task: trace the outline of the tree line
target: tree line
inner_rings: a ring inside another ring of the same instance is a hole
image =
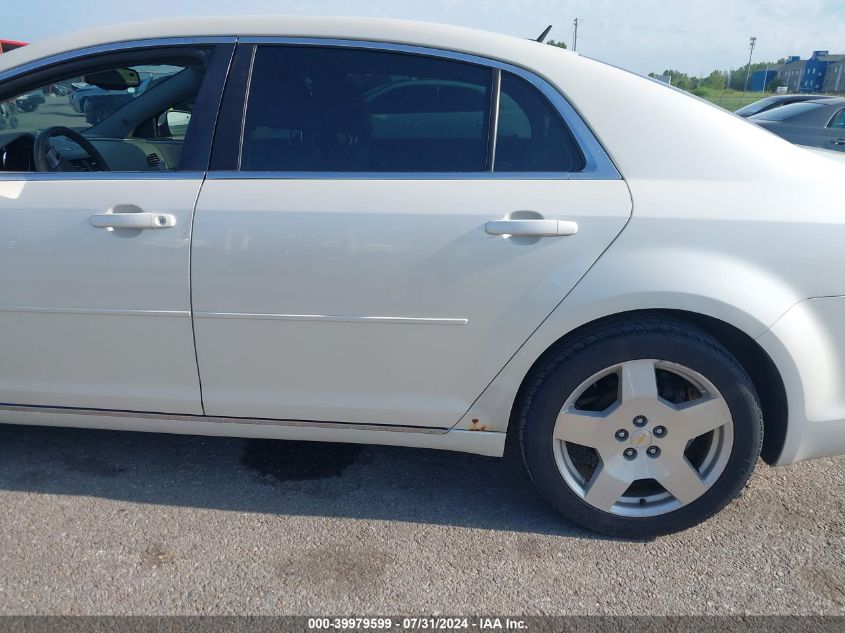
[[[714,69],[709,75],[700,77],[692,76],[676,70],[668,69],[660,73],[649,73],[649,77],[655,77],[659,75],[670,76],[672,85],[681,89],[696,93],[729,89],[743,91],[746,87],[746,65],[736,69],[733,68],[726,72]],[[760,62],[752,63],[748,75],[748,81],[750,89],[750,77],[756,71],[770,69],[787,61],[784,57],[775,62]],[[785,84],[779,79],[772,79],[766,86],[767,91],[774,92],[776,88]],[[564,41],[549,40],[547,44],[561,48],[566,49],[567,45]]]
[[[650,78],[660,75],[670,75],[672,85],[681,89],[694,92],[698,89],[717,90],[731,89],[741,91],[745,89],[746,79],[746,66],[727,71],[713,70],[709,75],[701,77],[691,76],[676,70],[668,69],[661,73],[649,73]],[[749,82],[750,88],[750,76],[756,71],[763,71],[772,68],[776,65],[785,63],[786,59],[782,58],[776,62],[760,62],[752,63],[750,67]],[[784,84],[777,78],[768,83],[766,90],[773,92],[776,88]]]

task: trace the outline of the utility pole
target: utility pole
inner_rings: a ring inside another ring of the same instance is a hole
[[[749,60],[747,65],[746,78],[744,86],[744,92],[748,90],[748,85],[750,77],[750,66],[753,54],[754,49],[756,45],[757,37],[753,35],[750,39],[750,49]]]
[[[577,47],[578,25],[578,18],[574,18],[574,27],[573,48],[573,52],[577,52]]]

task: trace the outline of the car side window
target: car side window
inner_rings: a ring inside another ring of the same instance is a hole
[[[577,142],[557,111],[539,90],[520,77],[504,71],[502,76],[498,127],[494,170],[498,172],[578,172],[585,168],[585,159]]]
[[[203,50],[180,50],[132,52],[105,62],[93,57],[89,62],[67,64],[73,71],[49,70],[34,77],[32,83],[9,95],[0,95],[0,125],[16,134],[0,150],[0,171],[38,171],[34,155],[34,143],[39,134],[66,127],[70,132],[54,134],[49,141],[53,171],[116,171],[137,172],[178,170],[185,137],[189,128],[193,106],[203,81],[210,52]],[[92,143],[100,156],[92,156],[80,143],[79,135]]]
[[[830,124],[829,127],[835,129],[845,129],[845,109],[842,109],[835,115]]]
[[[328,172],[478,172],[486,170],[493,70],[473,64],[402,53],[327,47],[263,46],[257,49],[252,70],[239,169],[246,171]]]

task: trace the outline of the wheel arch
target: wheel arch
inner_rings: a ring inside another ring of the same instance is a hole
[[[513,422],[526,388],[534,374],[559,347],[585,332],[596,327],[617,321],[628,321],[633,319],[661,317],[697,327],[715,338],[732,354],[748,373],[760,397],[764,421],[764,439],[762,457],[767,464],[775,463],[784,445],[788,423],[788,405],[786,389],[779,370],[767,352],[749,335],[738,327],[714,317],[695,312],[677,309],[648,309],[627,311],[601,317],[583,324],[563,335],[538,356],[524,376],[513,400],[508,427],[509,437],[517,427]]]

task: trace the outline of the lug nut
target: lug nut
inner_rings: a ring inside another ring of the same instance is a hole
[[[629,435],[628,431],[624,429],[619,429],[615,434],[616,439],[620,441],[624,441],[628,439]]]
[[[660,454],[660,448],[656,446],[650,446],[646,451],[648,456],[654,458],[658,457]]]
[[[662,426],[656,426],[653,431],[653,435],[658,438],[666,437],[667,431],[666,427]]]
[[[633,419],[633,422],[634,426],[642,428],[648,424],[648,420],[645,416],[639,415]]]
[[[624,457],[630,460],[636,459],[637,455],[637,451],[633,448],[627,448],[623,453]]]

